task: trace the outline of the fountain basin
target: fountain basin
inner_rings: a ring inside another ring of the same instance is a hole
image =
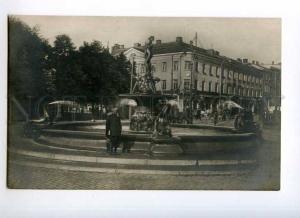
[[[226,127],[218,127],[206,125],[195,125],[176,124],[172,125],[172,137],[163,139],[156,139],[152,137],[152,132],[142,132],[132,131],[128,129],[129,124],[125,122],[123,123],[122,140],[123,144],[130,148],[144,151],[145,153],[149,152],[153,154],[169,153],[172,154],[185,154],[192,155],[215,152],[222,152],[242,150],[257,148],[259,144],[259,138],[256,133],[241,133],[236,131],[232,128]],[[42,130],[42,134],[49,136],[56,136],[70,138],[70,140],[75,139],[85,139],[84,143],[88,148],[90,140],[99,140],[98,144],[105,143],[105,127],[104,122],[99,123],[91,122],[77,122],[75,123],[70,123],[58,124]]]

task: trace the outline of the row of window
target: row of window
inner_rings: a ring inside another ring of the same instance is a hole
[[[263,79],[251,75],[247,75],[242,73],[235,72],[226,68],[224,68],[222,76],[224,78],[233,79],[250,83],[255,84],[261,84],[262,86],[263,80]],[[208,74],[212,76],[220,77],[221,72],[221,68],[217,66],[209,64],[203,64],[196,62],[196,66],[195,68],[197,72],[201,72],[206,75]],[[191,71],[193,68],[193,63],[190,61],[185,61],[184,69],[187,70]],[[176,71],[175,72],[179,70],[179,61],[174,61],[173,64],[173,71]],[[167,72],[167,62],[162,62],[162,72]],[[141,64],[141,73],[145,73],[145,68],[144,64]],[[156,64],[152,64],[152,72],[155,73],[156,71]]]
[[[257,97],[261,95],[261,90],[255,90],[251,88],[246,88],[233,86],[229,85],[225,86],[222,83],[221,87],[222,93],[225,94],[236,94],[242,96]],[[208,82],[208,87],[205,86],[207,86],[205,81],[202,81],[201,88],[202,91],[205,91],[219,93],[219,84],[217,83],[216,82],[214,86],[213,85],[212,81]],[[185,79],[184,82],[184,89],[188,90],[191,88],[190,85],[190,79]],[[173,81],[173,88],[174,90],[178,89],[178,81],[179,80],[175,79]],[[165,90],[166,90],[167,86],[166,85],[166,80],[162,80],[162,89]],[[192,88],[197,90],[198,81],[196,80],[194,80],[193,86],[194,87]]]

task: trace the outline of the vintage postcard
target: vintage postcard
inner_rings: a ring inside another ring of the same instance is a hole
[[[73,189],[144,190],[280,190],[281,68],[281,18],[141,17],[118,17],[50,16],[10,15],[8,21],[8,145],[7,187],[11,189]]]

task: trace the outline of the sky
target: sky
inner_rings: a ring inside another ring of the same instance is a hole
[[[281,62],[281,20],[278,18],[209,18],[175,17],[171,18],[161,17],[91,17],[86,16],[82,17],[78,16],[16,16],[26,23],[31,27],[38,26],[40,30],[40,34],[52,44],[58,34],[66,34],[70,36],[74,44],[78,47],[85,41],[90,42],[94,40],[100,40],[106,48],[108,44],[110,48],[116,43],[125,45],[125,47],[130,47],[137,42],[144,44],[148,37],[152,35],[163,42],[168,42],[175,41],[176,36],[182,36],[184,41],[188,43],[195,37],[196,31],[198,38],[198,46],[207,49],[215,49],[222,55],[234,58],[248,58],[250,61],[255,60],[269,65],[272,61]]]

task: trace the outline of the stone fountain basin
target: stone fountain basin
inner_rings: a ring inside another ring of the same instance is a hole
[[[228,127],[223,127],[204,125],[176,124],[172,125],[172,137],[168,139],[153,139],[151,132],[147,132],[139,131],[139,132],[128,130],[129,123],[123,122],[122,141],[131,147],[138,149],[142,149],[146,152],[150,149],[151,143],[174,143],[179,144],[185,154],[196,154],[220,151],[233,151],[257,148],[259,144],[259,140],[256,134],[251,132],[241,133],[236,131],[232,128]],[[74,123],[71,122],[67,123],[63,123],[57,124],[49,128],[44,129],[41,133],[50,136],[68,137],[72,142],[72,138],[76,139],[85,139],[84,144],[88,147],[90,143],[96,144],[93,140],[99,140],[99,143],[105,143],[105,126],[103,122],[78,122]]]

